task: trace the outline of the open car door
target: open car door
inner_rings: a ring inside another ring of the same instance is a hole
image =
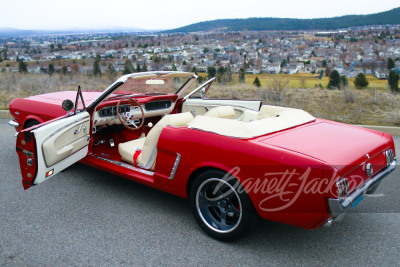
[[[18,133],[16,147],[17,153],[19,157],[23,187],[27,189],[32,186],[43,182],[73,164],[87,156],[90,139],[90,116],[88,112],[84,111],[75,115],[60,118],[31,127]]]

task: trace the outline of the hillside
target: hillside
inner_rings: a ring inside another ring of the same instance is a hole
[[[351,15],[329,18],[305,19],[279,18],[259,18],[237,19],[224,19],[201,22],[168,31],[166,32],[189,32],[208,31],[218,29],[222,29],[228,31],[241,31],[246,29],[253,31],[276,30],[329,30],[352,27],[358,26],[371,25],[400,24],[400,7],[391,10],[379,13],[366,15]]]

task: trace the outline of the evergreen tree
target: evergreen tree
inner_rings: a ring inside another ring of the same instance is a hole
[[[216,76],[216,72],[217,72],[215,67],[208,67],[207,69],[208,75],[208,79],[210,79]]]
[[[172,71],[177,71],[177,68],[175,64],[173,63],[172,67]]]
[[[244,83],[245,81],[245,75],[246,73],[244,69],[242,68],[240,68],[239,73],[239,81],[240,83]]]
[[[136,72],[141,72],[141,68],[139,63],[137,63],[136,70]]]
[[[322,67],[326,68],[325,67],[327,66],[327,62],[328,61],[324,60],[322,62]]]
[[[116,73],[115,69],[112,64],[109,64],[107,70],[107,74],[110,76],[114,76]]]
[[[388,60],[388,70],[390,70],[395,67],[395,64],[392,58],[389,57]]]
[[[96,59],[93,64],[93,74],[97,76],[101,76],[102,72],[101,74],[100,63],[100,62],[96,57]]]
[[[366,88],[369,84],[369,83],[366,78],[366,77],[363,73],[359,73],[356,77],[353,83],[354,83],[355,87],[359,89],[364,88]]]
[[[21,73],[26,73],[28,72],[27,68],[27,64],[22,60],[19,60],[19,64],[18,71]]]
[[[261,87],[261,85],[260,81],[256,75],[256,77],[254,81],[253,80],[253,85],[257,87]]]
[[[332,70],[332,71],[329,77],[330,77],[330,80],[327,87],[329,89],[331,89],[338,88],[339,90],[341,82],[340,75],[337,70]]]
[[[130,60],[126,60],[125,64],[124,65],[123,74],[129,74],[134,72],[134,68]]]
[[[388,79],[388,85],[392,93],[398,93],[399,91],[399,84],[398,86],[399,80],[399,74],[395,73],[397,72],[393,70],[391,71],[390,71]]]
[[[51,63],[48,65],[48,71],[49,75],[52,75],[55,71],[54,65]]]
[[[148,70],[146,63],[144,63],[142,69],[143,72],[147,72]]]

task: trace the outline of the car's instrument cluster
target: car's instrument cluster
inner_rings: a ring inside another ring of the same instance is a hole
[[[103,117],[116,116],[117,114],[116,109],[118,108],[115,106],[108,106],[110,107],[105,107],[99,110],[99,117]],[[131,111],[130,110],[130,105],[120,105],[119,108],[119,112],[120,114]],[[138,109],[139,109],[139,107],[135,107]]]

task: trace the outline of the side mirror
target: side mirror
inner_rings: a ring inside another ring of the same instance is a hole
[[[68,99],[64,100],[62,103],[62,107],[64,110],[69,112],[70,111],[74,108],[74,105],[72,101]]]

